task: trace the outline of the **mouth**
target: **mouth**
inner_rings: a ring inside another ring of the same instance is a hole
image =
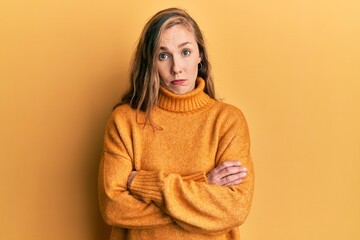
[[[184,79],[177,79],[170,82],[175,85],[180,85],[186,82],[186,80]]]

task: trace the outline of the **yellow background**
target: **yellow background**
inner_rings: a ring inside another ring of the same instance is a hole
[[[139,1],[1,0],[0,5],[0,212],[0,239],[9,240],[31,239],[38,240],[90,240],[107,239],[108,229],[102,222],[97,203],[97,173],[105,125],[113,106],[119,99],[128,84],[127,75],[129,60],[140,32],[149,17],[161,9],[173,6],[185,8],[197,21],[205,34],[213,67],[218,96],[242,109],[249,123],[252,141],[252,153],[256,169],[256,187],[252,210],[247,221],[242,227],[242,240],[286,239],[297,240],[339,239],[360,240],[360,2],[356,0],[331,1],[327,0],[217,1]]]

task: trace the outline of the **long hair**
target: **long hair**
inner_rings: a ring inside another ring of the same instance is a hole
[[[201,59],[201,67],[198,71],[198,77],[205,79],[205,87],[204,92],[215,99],[215,93],[210,64],[207,51],[202,33],[198,25],[185,10],[174,8],[170,8],[161,11],[154,15],[146,24],[141,34],[135,51],[132,60],[130,67],[130,80],[131,84],[130,88],[123,96],[120,103],[113,108],[126,103],[132,108],[137,109],[137,116],[140,110],[141,111],[145,112],[145,119],[144,126],[148,120],[152,126],[156,126],[152,119],[151,114],[153,109],[157,104],[160,85],[160,79],[157,68],[155,63],[156,59],[156,54],[159,47],[159,40],[164,30],[178,24],[182,24],[187,27],[194,35],[198,46]]]

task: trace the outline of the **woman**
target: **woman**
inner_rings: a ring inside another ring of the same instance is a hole
[[[250,208],[253,192],[253,167],[249,150],[249,135],[246,122],[241,111],[234,107],[216,100],[207,52],[201,32],[195,21],[184,10],[173,8],[161,11],[151,18],[144,28],[132,62],[130,78],[132,85],[120,104],[114,109],[106,130],[104,141],[104,149],[99,172],[99,195],[101,211],[106,222],[112,226],[111,240],[130,239],[239,239],[239,226],[245,221]]]

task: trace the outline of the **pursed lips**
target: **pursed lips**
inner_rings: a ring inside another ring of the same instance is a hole
[[[170,82],[173,83],[171,84],[178,85],[182,84],[187,80],[185,79],[177,79]]]

